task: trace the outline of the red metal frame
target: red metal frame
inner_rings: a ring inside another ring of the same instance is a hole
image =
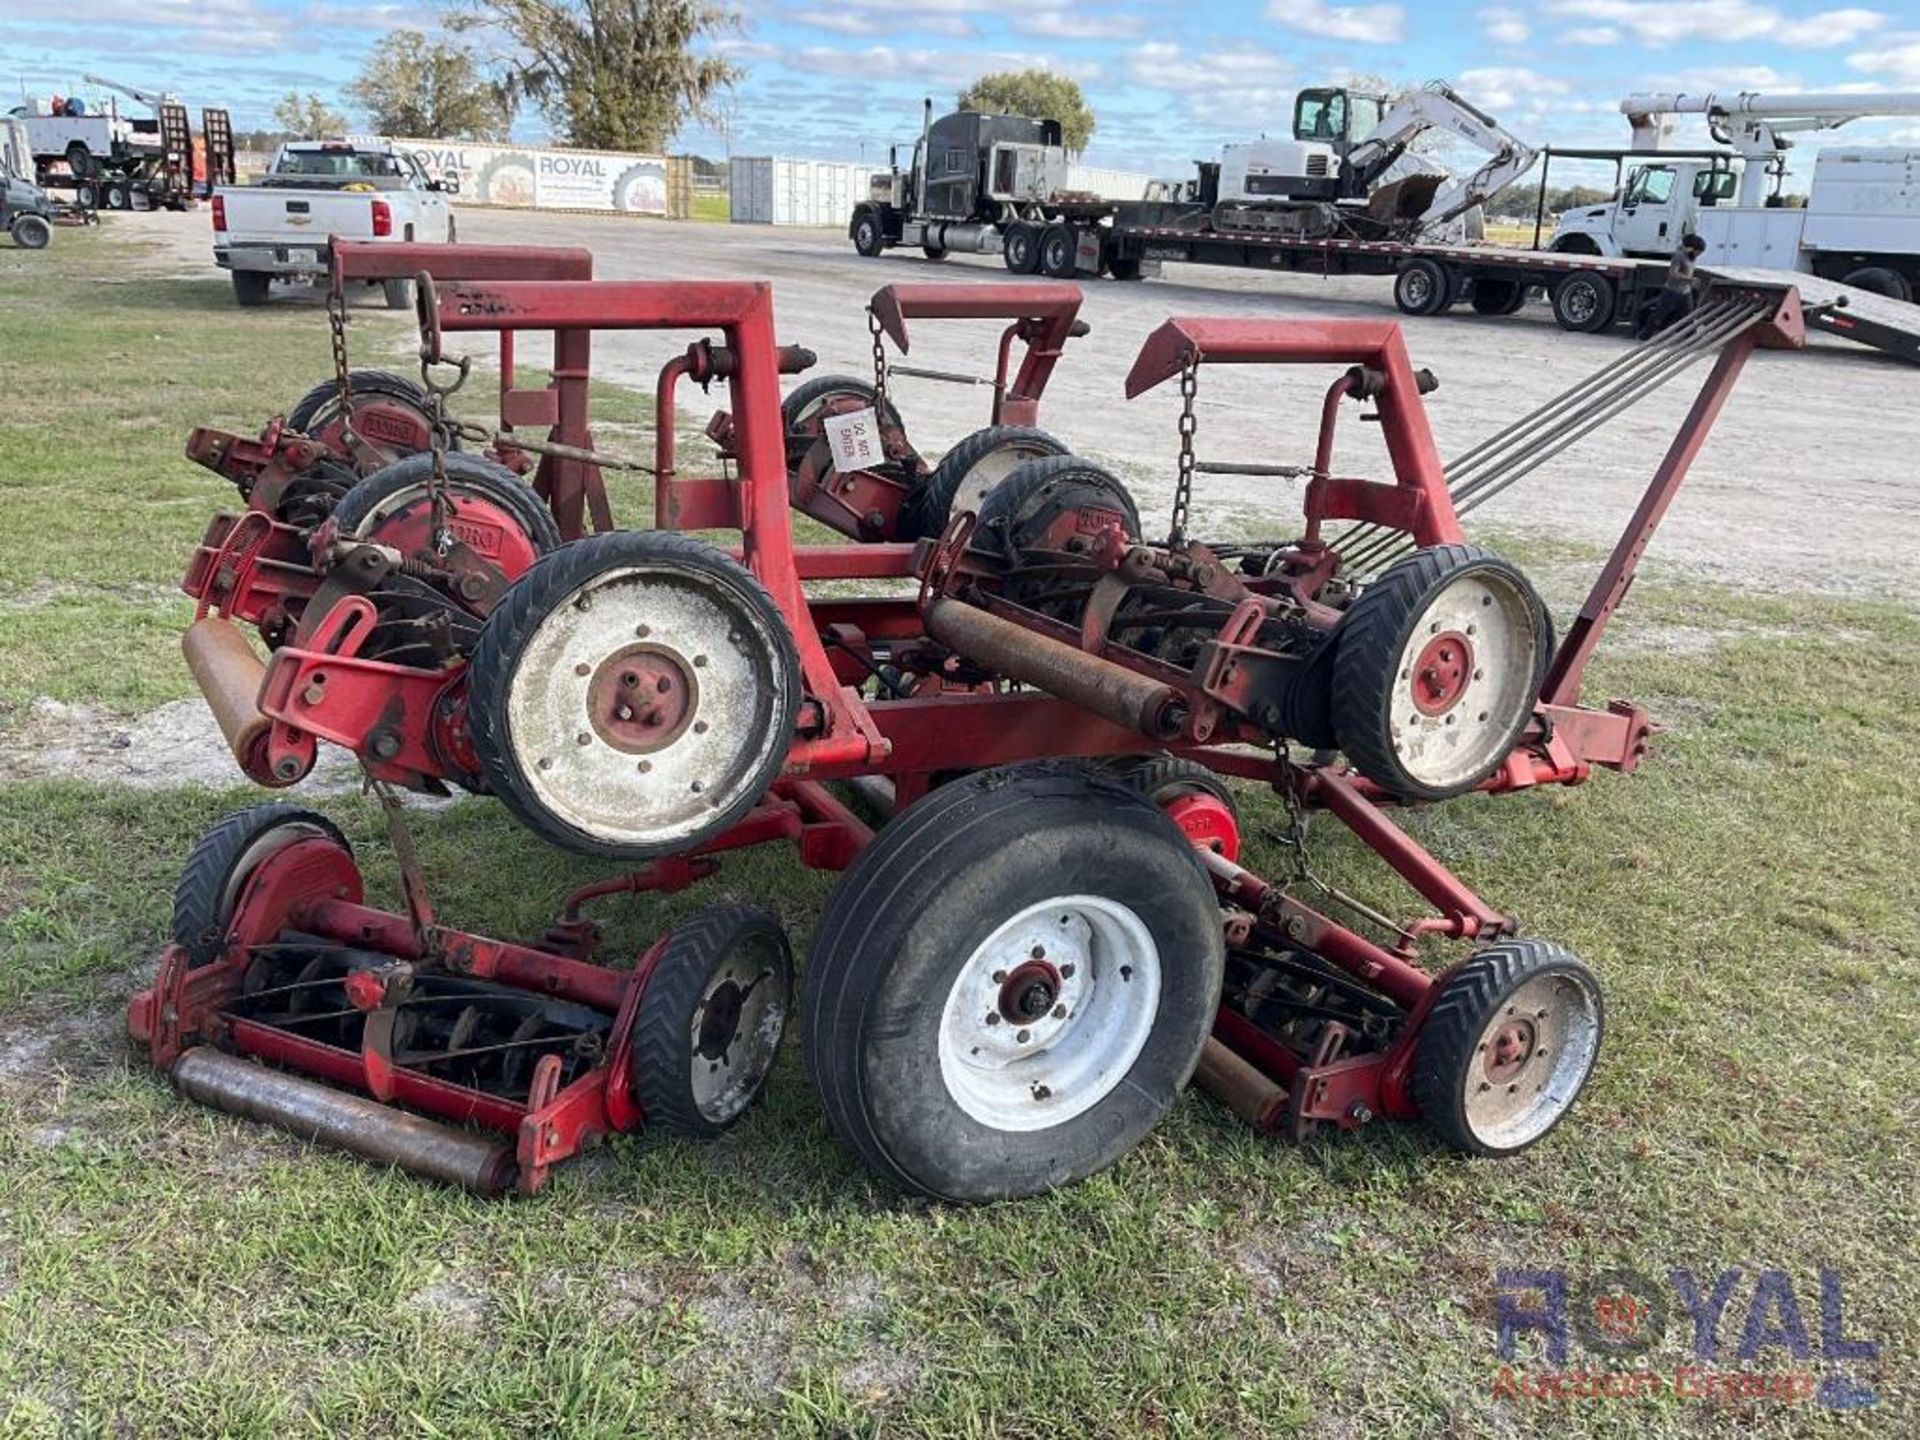
[[[927,643],[925,622],[963,529],[929,550],[897,544],[794,545],[770,288],[761,283],[506,281],[423,286],[425,346],[438,359],[449,335],[500,333],[505,413],[514,336],[529,329],[554,332],[553,434],[569,444],[586,441],[586,362],[594,329],[689,329],[719,333],[735,475],[693,478],[663,464],[658,517],[672,528],[738,528],[740,557],[767,588],[793,631],[807,698],[781,781],[742,823],[693,850],[577,892],[546,948],[511,945],[437,925],[415,882],[413,914],[396,916],[361,905],[358,878],[330,855],[287,852],[248,883],[223,960],[195,970],[170,946],[153,988],[134,999],[129,1022],[163,1068],[189,1044],[209,1038],[432,1113],[517,1134],[524,1189],[537,1187],[551,1163],[602,1133],[633,1128],[643,1117],[612,1062],[563,1092],[537,1093],[526,1107],[480,1104],[470,1092],[382,1071],[378,1062],[228,1024],[220,1012],[236,986],[245,940],[292,926],[411,962],[560,995],[627,1017],[650,964],[625,973],[586,962],[598,938],[579,906],[606,894],[679,889],[710,873],[724,851],[774,841],[794,843],[807,866],[845,868],[870,832],[818,782],[867,775],[893,776],[899,805],[911,804],[938,773],[1050,756],[1137,753],[1148,745],[1139,731],[1049,693],[934,681],[900,698],[863,697],[823,641]],[[1268,782],[1343,823],[1433,907],[1388,949],[1243,868],[1213,813],[1178,815],[1216,882],[1229,934],[1263,934],[1317,955],[1407,1012],[1394,1043],[1376,1054],[1300,1056],[1223,1010],[1216,1038],[1289,1091],[1294,1129],[1416,1113],[1406,1082],[1413,1045],[1438,981],[1414,963],[1422,936],[1486,940],[1514,927],[1393,822],[1386,798],[1335,764],[1308,768],[1221,745],[1246,737],[1227,723],[1216,732],[1192,728],[1172,747],[1224,773]],[[1127,383],[1134,395],[1198,362],[1351,364],[1327,395],[1308,520],[1349,519],[1398,526],[1430,545],[1460,536],[1398,325],[1387,322],[1173,320],[1150,337]],[[1600,711],[1579,705],[1581,674],[1651,537],[1753,347],[1796,337],[1798,308],[1790,292],[1771,320],[1728,345],[1655,474],[1639,510],[1554,659],[1532,725],[1484,791],[1583,781],[1595,764],[1628,771],[1641,759],[1650,727],[1644,710],[1617,700]],[[262,687],[262,709],[286,730],[354,745],[377,774],[445,775],[448,740],[431,718],[457,706],[459,677],[355,661],[351,625],[340,625],[332,648],[281,647]],[[194,564],[204,596],[232,618],[253,618],[295,587],[277,530],[216,523]],[[1392,485],[1329,476],[1335,404],[1351,394],[1376,400],[1396,476]],[[884,290],[874,303],[883,328],[904,346],[906,316],[994,313],[970,286]],[[1007,395],[1036,401],[1073,318],[1062,296],[1043,320],[1027,319],[1029,354]],[[578,534],[597,479],[588,464],[542,460],[544,492],[570,534]],[[924,575],[922,598],[810,600],[807,579],[895,578]],[[661,443],[671,461],[672,384],[711,363],[712,346],[662,372]],[[371,744],[379,723],[398,729],[398,747],[383,757]]]

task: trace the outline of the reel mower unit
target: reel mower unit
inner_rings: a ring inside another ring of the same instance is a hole
[[[1179,378],[1184,398],[1172,528],[1150,540],[1124,484],[1030,426],[1079,304],[1070,286],[898,287],[873,299],[874,330],[905,350],[907,316],[1004,318],[991,427],[929,470],[899,435],[885,380],[778,387],[811,357],[777,345],[767,285],[455,277],[458,251],[417,255],[429,450],[375,468],[297,514],[252,504],[282,454],[354,470],[353,443],[269,434],[245,512],[216,520],[185,582],[201,603],[185,650],[243,769],[265,785],[297,782],[323,740],[352,750],[383,797],[407,897],[403,914],[369,907],[343,835],[316,812],[265,804],[223,822],[193,852],[155,983],[132,1002],[130,1029],[186,1094],[475,1190],[537,1189],[558,1159],[644,1122],[704,1135],[736,1122],[763,1087],[795,999],[784,931],[764,910],[712,906],[626,963],[607,963],[585,905],[616,894],[684,889],[742,846],[790,842],[803,865],[843,872],[816,930],[800,1003],[803,1057],[831,1127],[861,1160],[902,1188],[960,1201],[1029,1195],[1098,1172],[1143,1137],[1193,1076],[1254,1125],[1295,1135],[1417,1115],[1464,1152],[1506,1155],[1539,1141],[1568,1112],[1596,1061],[1605,1026],[1599,982],[1577,958],[1518,929],[1393,822],[1397,805],[1566,783],[1640,764],[1652,726],[1637,705],[1580,703],[1583,668],[1752,348],[1802,340],[1794,292],[1725,291],[1684,337],[1664,336],[1445,467],[1436,457],[1416,371],[1394,323],[1172,319],[1145,341],[1127,393]],[[1705,353],[1720,356],[1606,568],[1561,641],[1521,571],[1464,539],[1461,510]],[[434,914],[393,787],[495,795],[518,821],[558,846],[636,867],[580,889],[539,944],[517,945],[449,927]],[[698,337],[660,373],[654,530],[614,530],[585,416],[592,331],[689,330]],[[1201,375],[1220,363],[1336,366],[1310,462],[1211,464],[1194,456]],[[1221,470],[1307,479],[1299,534],[1284,544],[1203,542],[1186,533],[1195,478]],[[1428,912],[1399,921],[1348,898],[1315,870],[1307,843],[1313,815],[1344,825],[1422,898]],[[470,332],[498,337],[501,423],[483,454],[451,451],[444,403],[469,368],[450,348]],[[1287,808],[1290,873],[1267,879],[1244,864],[1232,777],[1272,787]],[[673,451],[675,386],[723,383],[719,475],[684,474]],[[1334,466],[1337,418],[1352,405],[1382,425],[1392,477],[1352,479]],[[512,355],[524,332],[551,334],[556,380],[518,389]],[[794,509],[837,525],[847,543],[795,545]],[[829,787],[839,781],[892,815],[876,834]],[[871,466],[843,466],[846,419],[880,447]],[[811,593],[817,581],[890,581],[891,594]],[[1463,950],[1436,973],[1425,964],[1444,941]],[[229,439],[224,465],[261,458]],[[345,273],[377,262],[343,246]]]

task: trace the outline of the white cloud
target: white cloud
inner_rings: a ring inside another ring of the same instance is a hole
[[[1266,12],[1268,18],[1287,28],[1327,39],[1372,44],[1392,43],[1403,39],[1405,12],[1400,4],[1329,5],[1323,0],[1270,0]]]
[[[1589,26],[1574,28],[1563,33],[1561,39],[1566,43],[1585,46],[1603,47],[1618,44],[1621,38],[1620,31],[1610,26]]]
[[[1457,89],[1481,108],[1496,112],[1514,110],[1541,100],[1566,94],[1571,87],[1565,81],[1541,74],[1525,66],[1470,68],[1459,73]]]
[[[1268,128],[1278,129],[1290,124],[1296,77],[1291,63],[1272,50],[1254,44],[1230,51],[1202,52],[1168,42],[1151,42],[1134,47],[1125,70],[1129,83],[1142,89],[1174,92],[1182,97],[1190,117],[1226,130],[1235,138],[1247,138]]]
[[[1090,12],[1091,6],[1077,8],[1045,8],[1021,10],[1011,17],[1011,26],[1021,33],[1038,37],[1074,41],[1133,39],[1146,29],[1145,19],[1137,14],[1117,13],[1104,17]]]
[[[1848,57],[1848,65],[1855,70],[1871,75],[1885,76],[1899,84],[1920,87],[1920,32],[1889,37],[1887,45],[1870,52],[1857,53]]]
[[[1479,16],[1490,39],[1502,45],[1523,45],[1530,37],[1531,31],[1523,12],[1503,5],[1479,10]]]
[[[1883,25],[1887,17],[1880,12],[1861,8],[1830,9],[1798,18],[1786,16],[1777,7],[1754,0],[1545,0],[1543,9],[1550,14],[1588,20],[1631,33],[1641,43],[1658,48],[1691,39],[1718,44],[1763,39],[1800,48],[1820,48],[1852,43]]]

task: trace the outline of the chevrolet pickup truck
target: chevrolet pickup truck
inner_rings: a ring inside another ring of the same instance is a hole
[[[231,272],[236,301],[244,307],[264,304],[275,280],[311,282],[328,274],[330,235],[357,240],[453,242],[457,228],[448,199],[458,182],[430,179],[412,156],[383,142],[312,140],[284,144],[266,175],[252,184],[217,188],[212,200],[215,263]],[[410,281],[388,281],[383,284],[387,308],[404,309],[411,305]]]

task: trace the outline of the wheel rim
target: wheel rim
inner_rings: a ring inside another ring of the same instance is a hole
[[[952,513],[970,511],[977,514],[986,497],[1020,466],[1032,460],[1046,458],[1056,453],[1053,449],[1025,442],[1014,441],[997,446],[979,459],[967,470],[955,492]]]
[[[1593,287],[1583,282],[1573,282],[1567,288],[1562,308],[1568,319],[1577,324],[1587,323],[1595,313],[1598,303]]]
[[[1416,782],[1437,790],[1471,782],[1497,761],[1509,744],[1516,724],[1533,702],[1533,683],[1539,643],[1538,618],[1521,585],[1498,571],[1481,569],[1457,577],[1435,594],[1412,626],[1398,656],[1391,700],[1391,733],[1398,762]]]
[[[1475,1137],[1490,1148],[1503,1151],[1523,1147],[1550,1129],[1576,1098],[1597,1055],[1601,1029],[1598,995],[1591,978],[1575,970],[1557,970],[1534,975],[1520,985],[1485,1023],[1464,1078],[1463,1099],[1466,1119]]]
[[[506,708],[510,744],[527,785],[542,806],[567,824],[608,844],[660,845],[694,834],[742,799],[786,736],[773,733],[785,683],[777,644],[747,602],[722,581],[678,568],[626,567],[597,576],[555,606],[528,640],[509,685]]]
[[[1056,897],[1025,907],[994,930],[961,965],[942,1012],[938,1050],[942,1079],[951,1098],[971,1119],[996,1130],[1027,1132],[1062,1124],[1095,1106],[1121,1083],[1148,1042],[1159,1008],[1161,961],[1153,935],[1132,908],[1103,897],[1082,894]]]
[[[877,228],[871,220],[863,220],[860,225],[858,238],[861,248],[872,248]]]
[[[1424,270],[1409,270],[1402,277],[1403,297],[1409,306],[1418,308],[1425,305],[1432,295],[1434,288],[1432,278]]]
[[[725,1125],[750,1106],[775,1061],[785,1026],[790,1002],[777,949],[769,940],[758,940],[735,948],[711,977],[689,1022],[692,1045],[690,1089],[701,1116],[713,1124]]]

